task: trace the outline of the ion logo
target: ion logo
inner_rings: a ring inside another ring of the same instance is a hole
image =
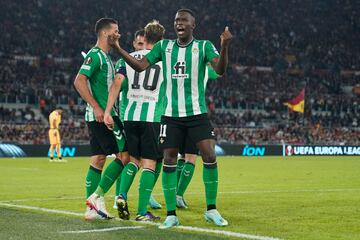
[[[74,147],[65,147],[60,149],[62,157],[73,157],[75,156],[76,148]],[[57,154],[55,150],[54,151],[54,157],[57,157]],[[48,157],[50,157],[50,148],[48,152]]]
[[[252,147],[248,145],[246,145],[243,150],[242,155],[245,156],[264,156],[265,154],[265,147]]]

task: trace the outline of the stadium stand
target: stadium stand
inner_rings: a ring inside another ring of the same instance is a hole
[[[360,91],[356,91],[360,83],[360,13],[355,1],[343,0],[299,0],[233,1],[236,8],[215,0],[185,1],[182,5],[194,10],[197,16],[197,29],[194,34],[200,39],[210,39],[219,49],[219,36],[225,25],[229,25],[235,37],[231,47],[230,66],[226,75],[215,81],[209,81],[207,95],[209,113],[214,124],[219,142],[269,144],[286,142],[297,143],[360,144]],[[175,38],[171,19],[178,8],[164,0],[148,0],[145,4],[130,0],[124,8],[122,1],[100,1],[90,0],[49,2],[41,0],[4,0],[0,29],[2,33],[0,39],[0,117],[1,126],[0,142],[37,143],[46,143],[47,116],[55,106],[60,105],[67,109],[61,125],[64,143],[87,143],[87,132],[83,119],[84,105],[72,86],[78,68],[82,61],[81,51],[86,51],[94,44],[93,23],[102,16],[116,17],[120,22],[121,42],[127,50],[131,50],[132,34],[150,20],[157,17],[167,30],[166,37]],[[302,87],[306,87],[305,114],[291,113],[283,103],[296,96]],[[87,13],[78,10],[86,3]],[[8,104],[21,106],[14,111]],[[37,115],[35,109],[39,110],[43,116]],[[139,17],[134,12],[141,12],[143,16]]]

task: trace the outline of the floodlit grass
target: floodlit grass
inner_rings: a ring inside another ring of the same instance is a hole
[[[176,211],[182,225],[284,239],[360,239],[360,157],[260,157],[256,158],[246,157],[218,157],[219,179],[218,209],[230,224],[227,228],[219,228],[205,222],[203,218],[205,207],[204,187],[202,181],[202,168],[199,158],[193,180],[185,194],[185,198],[189,205],[189,209]],[[158,230],[156,226],[147,226],[143,228],[94,233],[61,233],[65,231],[95,229],[122,226],[144,226],[133,222],[123,221],[109,221],[85,222],[81,217],[16,208],[2,205],[5,203],[24,206],[32,206],[81,213],[85,212],[85,177],[88,166],[88,158],[69,158],[66,164],[48,162],[47,158],[28,158],[20,159],[0,158],[0,239],[99,239],[179,239],[230,238],[220,234],[202,233],[182,229],[166,230]],[[133,220],[136,214],[137,200],[138,174],[129,193],[129,204]],[[114,193],[112,188],[106,197],[108,210],[115,216],[117,212],[112,208]],[[154,191],[157,199],[165,206],[164,199],[161,189],[161,175]],[[162,209],[153,211],[164,219],[167,211]]]

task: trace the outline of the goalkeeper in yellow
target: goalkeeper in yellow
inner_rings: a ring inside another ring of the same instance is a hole
[[[48,161],[53,162],[54,160],[54,150],[56,147],[56,151],[58,158],[59,159],[54,161],[59,162],[66,162],[66,160],[62,159],[60,146],[61,148],[61,141],[59,127],[61,120],[61,116],[63,112],[63,109],[59,108],[60,109],[56,109],[50,113],[49,117],[49,121],[50,127],[48,134],[49,135],[50,149],[50,160]]]

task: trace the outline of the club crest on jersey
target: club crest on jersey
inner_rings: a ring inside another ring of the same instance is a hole
[[[175,74],[172,74],[172,78],[175,79],[180,79],[189,78],[189,76],[190,75],[186,74],[186,64],[183,60],[182,62],[177,62],[174,66]]]
[[[92,60],[92,59],[93,58],[89,57],[85,60],[85,64],[87,64],[87,65],[91,64]]]
[[[199,51],[199,49],[195,47],[195,48],[192,49],[192,53],[197,54]]]

